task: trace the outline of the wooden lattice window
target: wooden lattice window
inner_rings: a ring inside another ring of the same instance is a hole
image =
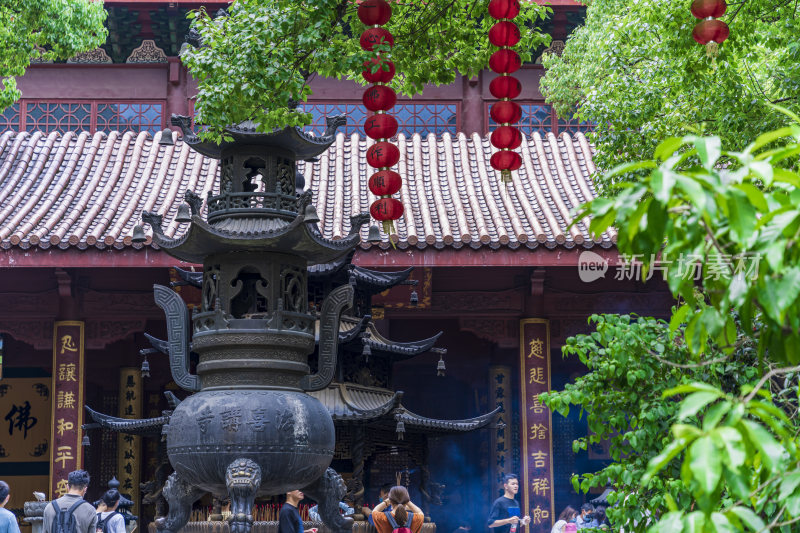
[[[12,130],[33,132],[40,131],[46,134],[56,131],[63,134],[68,131],[80,132],[87,131],[93,134],[98,131],[109,132],[113,130],[124,132],[131,131],[135,133],[146,131],[154,134],[165,126],[165,101],[119,101],[97,100],[40,100],[24,99],[0,113],[0,131]]]
[[[323,134],[326,128],[326,115],[327,117],[343,114],[347,115],[347,123],[337,131],[349,136],[355,133],[362,134],[362,126],[367,116],[367,111],[361,102],[343,103],[317,102],[313,101],[302,104],[303,110],[312,114],[313,118],[312,123],[304,128],[304,131],[319,136]]]
[[[154,133],[162,128],[164,107],[162,103],[147,102],[149,103],[98,103],[97,108],[97,131],[135,131],[146,130]]]
[[[522,116],[518,126],[521,132],[528,136],[537,131],[541,136],[551,132],[557,135],[564,132],[573,133],[580,131],[585,133],[594,129],[594,124],[585,121],[561,119],[557,117],[553,111],[552,106],[542,103],[532,102],[520,103],[522,111]],[[498,125],[491,118],[489,114],[491,103],[486,105],[486,118],[489,131],[493,131]]]
[[[25,130],[30,132],[35,131],[41,131],[47,133],[57,131],[63,134],[69,131],[91,131],[92,121],[92,103],[49,101],[24,102],[25,116]]]
[[[397,120],[399,124],[399,132],[408,136],[417,133],[424,137],[431,133],[438,135],[445,133],[456,134],[459,129],[459,104],[455,102],[438,103],[434,102],[399,102],[390,112]]]
[[[15,130],[19,128],[19,111],[20,107],[19,104],[13,104],[0,113],[0,132],[11,130]]]

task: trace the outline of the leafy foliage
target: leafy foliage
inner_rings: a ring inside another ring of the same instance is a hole
[[[671,292],[683,302],[672,319],[671,328],[686,321],[686,341],[695,359],[706,351],[710,338],[723,353],[731,353],[736,341],[736,317],[730,310],[737,310],[745,335],[755,342],[760,357],[767,356],[775,362],[800,364],[800,248],[796,244],[800,235],[800,175],[796,167],[796,157],[800,152],[800,122],[760,136],[742,151],[722,151],[720,137],[699,137],[669,138],[656,147],[654,160],[620,166],[608,173],[609,177],[644,169],[650,173],[636,182],[624,184],[615,198],[598,198],[586,205],[586,211],[592,214],[591,231],[600,233],[614,223],[619,227],[618,246],[621,252],[636,257],[649,269],[656,261],[669,266],[667,279]],[[789,141],[773,149],[775,141],[785,138]],[[679,268],[679,263],[697,268]],[[699,271],[699,283],[693,274]]]
[[[738,350],[751,346],[766,371],[757,382],[737,388],[718,383],[710,376],[692,376],[693,381],[662,392],[665,398],[681,402],[668,445],[649,442],[659,454],[651,459],[640,486],[647,491],[658,478],[675,479],[675,460],[680,461],[680,484],[661,491],[669,513],[653,515],[650,533],[716,531],[794,531],[800,521],[800,419],[797,412],[800,363],[800,257],[796,243],[800,232],[800,175],[797,169],[797,156],[800,152],[800,117],[780,108],[794,123],[758,137],[741,151],[723,151],[720,137],[668,138],[656,147],[653,160],[621,165],[607,174],[608,181],[628,172],[639,172],[640,180],[620,184],[618,196],[591,201],[576,218],[592,214],[591,231],[600,232],[613,223],[619,230],[618,249],[651,269],[657,261],[667,265],[667,282],[680,303],[673,311],[666,345],[681,346],[686,352],[683,367],[707,369],[724,362],[726,375],[739,385],[752,365],[739,365]],[[676,268],[675,260],[689,266],[696,265],[699,276],[687,275],[692,268]],[[756,261],[744,268],[742,261],[749,257]],[[640,388],[622,388],[629,393],[639,392]],[[689,496],[674,497],[673,490]]]
[[[310,93],[308,82],[314,74],[336,78],[348,77],[360,82],[364,62],[377,54],[393,61],[398,74],[391,84],[395,89],[407,95],[419,93],[426,84],[449,84],[455,80],[456,70],[469,77],[484,68],[493,49],[488,42],[487,33],[492,21],[486,14],[486,3],[469,0],[438,0],[392,3],[393,15],[386,27],[394,36],[395,45],[389,53],[389,45],[378,45],[375,53],[362,51],[358,40],[365,27],[357,17],[357,4],[344,0],[313,0],[302,2],[291,0],[239,0],[232,5],[228,14],[212,17],[203,11],[194,12],[193,27],[202,39],[202,46],[185,48],[180,57],[198,81],[199,88],[196,115],[198,122],[212,126],[203,134],[219,138],[223,126],[253,119],[264,132],[280,126],[309,124],[312,116],[286,107],[290,101],[305,101]],[[521,14],[514,20],[522,27],[534,28],[536,21],[544,19],[550,10],[534,3],[523,2]],[[550,41],[548,36],[530,28],[517,46],[525,60],[531,55],[524,53]]]
[[[41,57],[46,60],[67,59],[81,52],[92,50],[105,42],[107,32],[103,26],[106,16],[102,3],[91,0],[16,0],[0,2],[0,77],[2,84],[0,91],[0,110],[7,107],[22,96],[16,85],[15,76],[22,76],[33,58]],[[45,49],[43,54],[36,47]]]
[[[594,160],[599,168],[607,170],[620,163],[647,158],[661,138],[691,134],[719,136],[730,150],[740,150],[759,133],[778,127],[783,117],[767,105],[778,102],[800,113],[800,13],[797,3],[780,0],[746,0],[730,3],[727,12],[721,19],[730,26],[730,37],[719,46],[717,57],[709,57],[706,48],[693,41],[692,30],[697,21],[689,12],[690,1],[638,0],[592,0],[588,4],[585,24],[572,33],[561,56],[550,56],[543,62],[548,69],[542,83],[542,91],[561,116],[571,116],[578,106],[580,118],[597,124],[593,140],[599,150]],[[599,176],[600,185],[607,185],[621,176]]]
[[[607,510],[613,524],[637,532],[650,520],[668,512],[671,503],[685,510],[691,507],[694,499],[690,490],[681,480],[681,465],[676,455],[666,454],[660,471],[640,487],[649,462],[670,443],[670,426],[682,419],[691,419],[718,395],[707,392],[698,393],[685,405],[662,396],[665,392],[700,380],[735,394],[743,385],[758,377],[752,346],[742,344],[732,358],[707,365],[686,368],[688,351],[682,342],[673,340],[667,323],[651,318],[610,315],[595,315],[589,320],[596,325],[596,332],[568,339],[563,349],[565,355],[576,354],[589,371],[561,391],[541,395],[541,400],[550,408],[566,416],[571,406],[577,406],[586,417],[590,435],[573,442],[574,452],[607,440],[613,462],[601,471],[572,479],[575,490],[587,492],[594,487],[614,486],[609,502],[617,504]]]

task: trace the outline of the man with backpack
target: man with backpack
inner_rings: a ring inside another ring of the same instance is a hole
[[[119,491],[115,489],[110,489],[103,495],[102,500],[106,507],[106,511],[97,513],[97,517],[98,521],[96,527],[96,533],[126,533],[125,524],[125,520],[122,514],[117,511],[121,497]]]
[[[0,481],[0,533],[20,533],[19,526],[15,514],[5,508],[10,499],[10,489],[8,484],[4,481]]]
[[[88,502],[83,499],[88,487],[90,479],[88,472],[81,470],[75,470],[68,475],[68,492],[63,496],[55,500],[45,507],[43,519],[43,533],[96,533],[97,515],[94,507]]]

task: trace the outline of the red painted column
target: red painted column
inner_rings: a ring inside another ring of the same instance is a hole
[[[482,95],[482,84],[483,72],[481,72],[475,77],[469,79],[465,76],[462,77],[463,90],[463,94],[461,110],[461,130],[467,135],[471,135],[477,133],[482,136],[486,133],[488,129],[485,122],[484,101]]]

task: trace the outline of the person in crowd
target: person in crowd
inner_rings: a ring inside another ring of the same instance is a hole
[[[609,523],[606,514],[606,508],[602,506],[598,506],[595,510],[594,515],[594,519],[595,523],[594,527],[602,529],[609,529]]]
[[[378,533],[392,533],[393,530],[399,527],[409,527],[412,533],[419,533],[424,521],[424,513],[420,508],[411,502],[407,489],[402,486],[395,486],[390,489],[387,499],[379,503],[373,510],[372,516],[374,525]]]
[[[15,515],[5,507],[8,503],[10,499],[10,486],[5,482],[0,480],[0,533],[20,533],[19,525]]]
[[[354,514],[354,509],[349,505],[347,501],[340,501],[339,504],[340,513],[345,516],[349,516]],[[322,519],[318,511],[318,505],[314,505],[308,510],[309,516],[309,520],[315,522],[321,522]]]
[[[96,533],[97,514],[93,505],[84,499],[90,480],[89,474],[84,470],[77,470],[69,473],[67,480],[68,490],[65,495],[55,500],[45,507],[43,518],[43,533]],[[65,531],[54,531],[54,524],[57,515],[55,507],[56,505],[63,511],[69,512],[71,510],[74,517],[77,531],[73,532]]]
[[[578,511],[571,507],[572,506],[567,506],[561,513],[552,528],[550,533],[565,533],[567,524],[575,524],[576,517],[578,516]],[[574,529],[577,530],[577,527]]]
[[[379,503],[387,499],[389,492],[393,485],[387,483],[381,486],[379,490]],[[366,516],[369,523],[374,526],[373,519],[371,515],[373,510],[365,506],[361,508],[363,513]],[[391,507],[388,508],[391,510]]]
[[[594,510],[594,506],[590,503],[584,503],[580,508],[580,513],[577,518],[576,522],[578,529],[591,528],[596,527],[596,523],[593,516]]]
[[[299,513],[298,506],[300,502],[304,497],[303,491],[297,490],[293,490],[286,493],[286,502],[281,507],[279,515],[278,533],[304,533],[303,522]]]
[[[504,494],[495,500],[493,503],[488,521],[488,527],[493,529],[493,533],[515,533],[520,523],[526,526],[530,523],[529,515],[521,516],[519,504],[516,500],[515,497],[519,490],[519,481],[516,475],[512,474],[506,474],[503,479],[503,486]]]
[[[98,520],[96,529],[98,533],[126,533],[124,516],[117,511],[121,498],[119,491],[115,489],[110,489],[101,498],[106,510],[98,512],[97,517]]]

